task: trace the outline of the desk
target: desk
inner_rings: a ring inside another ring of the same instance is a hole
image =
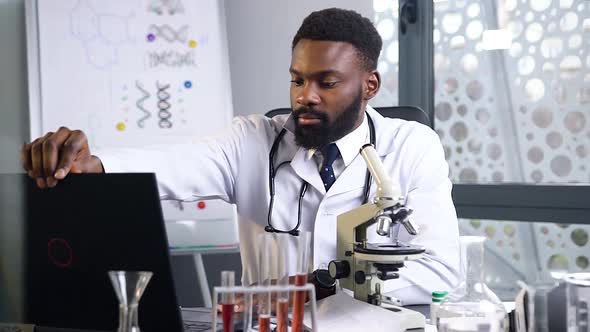
[[[427,322],[425,330],[425,332],[437,332],[436,323],[437,322],[429,322],[430,316],[430,306],[428,305],[412,305],[408,306],[405,306],[404,308],[416,311],[421,313],[427,318]],[[503,304],[507,312],[508,313],[514,310],[515,304],[515,302],[503,302]]]
[[[239,248],[236,221],[228,215],[227,218],[215,219],[207,219],[191,220],[187,219],[169,220],[165,223],[169,246],[171,255],[192,255],[194,261],[204,306],[208,307],[212,307],[211,292],[208,283],[202,257],[203,254],[229,253],[239,253]],[[224,212],[234,215],[234,207],[229,208],[225,205],[208,203],[208,209],[212,209],[216,206],[217,215],[221,215]],[[179,218],[185,216],[178,213],[170,216]],[[222,229],[227,231],[220,232]]]
[[[192,255],[195,265],[196,272],[204,306],[209,308],[212,307],[211,293],[207,278],[206,271],[203,262],[202,255],[205,254],[234,253],[239,253],[239,246],[237,243],[232,245],[202,245],[170,247],[170,254],[175,256],[182,255]]]

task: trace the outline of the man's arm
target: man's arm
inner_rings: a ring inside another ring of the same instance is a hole
[[[199,199],[206,199],[219,198],[232,203],[234,199],[234,188],[236,172],[239,156],[238,152],[241,138],[235,136],[231,129],[218,137],[197,138],[183,143],[150,145],[139,149],[135,148],[110,148],[96,151],[97,156],[102,160],[105,171],[109,173],[150,172],[156,173],[161,199],[168,199],[188,201]]]
[[[153,145],[139,148],[118,148],[93,151],[96,155],[91,154],[84,133],[61,128],[55,133],[50,133],[24,146],[21,155],[23,166],[32,177],[42,179],[45,185],[53,186],[70,172],[83,173],[110,172],[155,172],[157,177],[160,193],[163,199],[191,200],[197,199],[220,198],[230,202],[234,200],[234,184],[245,149],[255,150],[262,144],[256,139],[265,135],[265,130],[270,128],[263,117],[234,118],[233,125],[219,135],[202,138],[188,139],[183,143]]]

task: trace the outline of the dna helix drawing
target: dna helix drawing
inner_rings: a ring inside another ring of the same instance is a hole
[[[197,65],[194,52],[191,50],[185,52],[173,51],[162,51],[148,52],[146,55],[147,59],[146,63],[149,68],[166,67],[170,68],[193,67],[197,67]]]
[[[172,115],[170,111],[171,105],[169,101],[171,95],[166,91],[170,88],[170,84],[165,84],[161,85],[157,80],[156,85],[157,91],[156,95],[158,99],[157,105],[159,122],[158,123],[159,127],[163,129],[171,128],[173,124],[170,119]]]
[[[136,86],[138,90],[142,93],[142,97],[136,101],[136,105],[138,109],[142,112],[143,112],[143,116],[139,119],[138,118],[137,124],[139,128],[144,128],[145,124],[145,121],[151,117],[151,113],[146,109],[144,105],[145,101],[151,97],[151,95],[143,86],[139,81],[136,81]]]
[[[148,29],[148,33],[150,33],[165,40],[169,43],[179,42],[182,43],[186,42],[188,38],[188,25],[184,25],[177,29],[174,28],[167,24],[158,25],[154,24],[151,24]]]
[[[184,6],[180,0],[151,0],[148,7],[148,11],[159,15],[163,15],[166,9],[169,15],[181,14],[185,12]]]

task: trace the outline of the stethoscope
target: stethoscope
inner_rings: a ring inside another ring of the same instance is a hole
[[[273,227],[271,222],[275,193],[275,177],[277,172],[282,166],[291,162],[292,161],[287,161],[281,162],[275,169],[274,164],[274,158],[281,141],[287,130],[283,128],[273,142],[269,155],[269,187],[270,199],[268,211],[268,225],[264,227],[266,232],[279,233],[287,233],[294,236],[298,236],[300,232],[302,202],[309,185],[307,181],[303,180],[299,194],[298,205],[298,217],[296,226],[292,229],[287,231],[283,230],[279,230]],[[372,178],[370,173],[367,169],[365,180],[363,198],[364,196],[363,204],[367,203],[369,199],[369,194]],[[373,122],[370,116],[366,113],[368,119],[370,142],[374,147],[376,145],[375,130]]]

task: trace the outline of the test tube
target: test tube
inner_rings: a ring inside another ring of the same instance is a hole
[[[235,297],[233,293],[221,293],[221,305],[223,328],[223,332],[233,332],[234,330],[233,318],[235,301]],[[221,271],[221,281],[222,287],[231,287],[235,286],[235,276],[234,271]]]
[[[303,286],[307,283],[308,273],[308,262],[311,243],[311,237],[309,232],[301,232],[298,239],[297,260],[297,268],[295,278],[295,286]],[[303,332],[303,321],[306,291],[295,291],[293,298],[292,332]]]
[[[279,286],[286,287],[289,285],[289,244],[290,236],[283,234],[276,234],[276,241],[278,245],[278,251],[279,255],[278,260],[278,276],[277,283]],[[285,292],[279,292],[277,295],[276,307],[277,325],[276,332],[288,332],[289,291]]]
[[[267,233],[262,233],[258,236],[259,250],[259,258],[258,285],[261,287],[271,287],[270,259],[270,250],[271,234]],[[270,291],[258,293],[258,332],[270,332],[271,299]]]
[[[253,294],[251,293],[246,293],[248,294],[244,294],[244,300],[243,321],[243,325],[242,330],[245,332],[249,332],[253,329],[251,329],[252,325],[252,315],[253,311],[252,308],[253,298]]]

